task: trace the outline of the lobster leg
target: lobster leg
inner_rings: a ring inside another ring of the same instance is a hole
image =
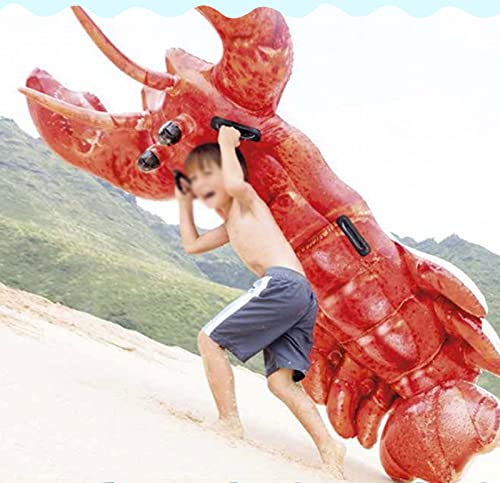
[[[310,356],[311,366],[302,384],[309,396],[318,404],[326,405],[329,419],[338,434],[344,437],[353,437],[357,435],[360,444],[366,448],[370,448],[376,442],[381,421],[393,403],[395,395],[388,385],[377,379],[372,372],[367,369],[363,369],[357,363],[347,356],[334,336],[328,331],[329,319],[320,309],[313,333],[314,343]]]
[[[342,351],[335,337],[326,329],[328,321],[320,307],[313,332],[313,337],[314,343],[309,357],[311,364],[306,376],[302,381],[302,385],[307,394],[318,404],[326,405],[328,400],[328,394],[337,369],[342,357]]]
[[[391,407],[396,396],[389,386],[380,380],[373,394],[362,402],[356,415],[357,438],[360,444],[365,448],[371,448],[377,441],[379,427],[382,420],[385,415]]]
[[[362,395],[357,385],[357,380],[363,372],[370,373],[366,369],[364,370],[351,359],[344,355],[336,340],[325,327],[328,323],[327,316],[320,310],[314,330],[314,344],[310,356],[311,366],[306,377],[302,383],[304,388],[314,401],[326,405],[328,418],[336,431],[342,437],[348,438],[356,436],[355,419],[356,410]]]
[[[358,365],[355,361],[345,354],[338,371],[331,385],[328,395],[327,408],[327,412],[329,419],[337,433],[344,438],[351,438],[357,435],[356,416],[361,400],[369,394],[373,389],[375,384],[373,380],[371,371]]]
[[[395,242],[396,245],[406,262],[408,268],[416,284],[422,289],[436,292],[443,295],[465,311],[474,316],[479,317],[485,316],[487,311],[486,302],[481,293],[473,281],[468,278],[466,274],[462,272],[458,272],[458,268],[439,259],[439,263],[432,260],[430,255],[425,254],[425,258],[409,251],[409,248]],[[456,271],[464,281],[453,274],[450,270]],[[467,280],[467,285],[463,282]],[[439,265],[447,265],[447,267]]]
[[[463,338],[469,345],[471,350],[465,354],[466,360],[473,365],[476,365],[496,375],[500,375],[500,341],[497,335],[485,318],[481,319],[473,317],[456,309],[452,304],[442,297],[439,297],[434,303],[435,311],[437,315],[443,323],[446,330],[453,336]]]

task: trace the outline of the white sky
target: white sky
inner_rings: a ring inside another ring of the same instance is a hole
[[[279,114],[304,132],[315,142],[332,169],[367,201],[384,230],[418,239],[433,237],[438,241],[453,233],[500,254],[500,231],[498,211],[500,204],[500,17],[477,18],[455,8],[444,8],[429,17],[415,18],[395,7],[383,7],[367,16],[351,17],[332,5],[323,5],[304,18],[287,17],[294,44],[294,69],[278,109]],[[109,111],[125,112],[141,110],[140,86],[112,65],[89,39],[69,9],[50,17],[37,17],[19,5],[9,5],[0,10],[0,115],[11,118],[32,135],[37,136],[22,95],[16,91],[34,66],[45,69],[70,89],[88,91],[98,95]],[[164,52],[169,47],[181,47],[193,54],[215,63],[221,55],[220,41],[206,20],[193,9],[178,17],[163,17],[141,8],[132,8],[111,19],[99,18],[89,12],[113,42],[136,62],[157,70],[164,70]],[[176,201],[158,202],[139,200],[141,206],[161,216],[169,223],[179,223]],[[195,201],[195,217],[197,225],[208,228],[220,225],[221,219]]]

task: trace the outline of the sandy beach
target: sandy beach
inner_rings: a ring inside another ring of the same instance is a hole
[[[0,402],[0,483],[28,482],[117,483],[141,482],[263,482],[304,483],[335,482],[321,468],[321,460],[310,437],[282,402],[269,392],[264,377],[240,366],[235,368],[237,398],[246,434],[244,441],[225,438],[207,427],[218,415],[206,380],[201,358],[179,347],[163,345],[131,330],[26,292],[12,289],[0,283],[0,384],[2,388]],[[348,440],[345,474],[350,482],[389,482],[378,460],[378,447],[365,451],[355,440]],[[461,481],[474,483],[499,481],[495,460],[500,454],[496,452],[476,457]],[[325,409],[320,406],[320,411],[326,421]]]

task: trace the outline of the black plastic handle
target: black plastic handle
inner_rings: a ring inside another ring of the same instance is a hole
[[[347,215],[340,215],[336,220],[337,223],[349,240],[358,253],[362,256],[366,256],[370,253],[371,249],[369,245],[354,225]]]
[[[211,127],[217,131],[223,125],[233,127],[240,132],[240,139],[258,142],[261,138],[261,133],[259,129],[237,123],[233,121],[216,116],[211,118]]]
[[[178,189],[184,194],[186,194],[187,193],[183,190],[181,182],[181,178],[185,180],[190,186],[191,184],[191,180],[183,173],[180,170],[174,169],[172,171],[174,175],[175,182]],[[194,198],[198,198],[195,195]]]

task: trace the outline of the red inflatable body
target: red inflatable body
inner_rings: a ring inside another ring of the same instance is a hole
[[[163,200],[174,198],[173,168],[181,170],[185,154],[197,144],[216,141],[217,133],[209,127],[212,116],[220,116],[262,130],[260,143],[243,143],[240,147],[248,161],[249,181],[265,201],[299,257],[321,303],[315,330],[310,370],[303,382],[304,389],[317,403],[325,405],[333,428],[344,438],[356,437],[366,449],[376,442],[381,421],[388,414],[381,438],[381,460],[389,476],[405,481],[417,477],[436,483],[456,481],[470,457],[498,446],[500,414],[497,398],[473,384],[482,369],[500,376],[500,357],[498,339],[485,319],[486,303],[438,260],[414,251],[395,241],[380,228],[365,201],[333,173],[314,144],[306,136],[274,113],[291,72],[293,54],[289,30],[281,14],[271,8],[257,8],[241,18],[227,18],[211,7],[197,7],[219,33],[224,47],[223,57],[214,65],[178,49],[167,50],[166,72],[154,72],[133,63],[112,44],[79,6],[71,9],[94,42],[116,66],[142,84],[142,113],[110,114],[94,94],[69,91],[44,71],[35,68],[21,91],[26,95],[33,120],[42,138],[64,160],[142,198]],[[170,119],[182,136],[175,144],[165,145],[158,143],[158,130]],[[146,173],[137,168],[139,157],[157,160],[158,169]]]

